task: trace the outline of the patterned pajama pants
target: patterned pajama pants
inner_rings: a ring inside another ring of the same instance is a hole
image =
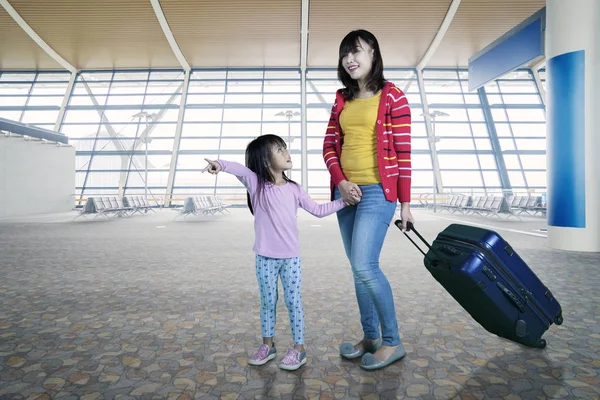
[[[276,318],[276,308],[278,297],[278,279],[280,275],[284,292],[284,300],[288,310],[293,338],[295,345],[304,344],[304,312],[301,294],[302,274],[301,265],[299,257],[282,259],[269,258],[256,254],[256,275],[259,286],[261,298],[261,308],[260,312],[261,322],[261,332],[263,337],[273,337]]]

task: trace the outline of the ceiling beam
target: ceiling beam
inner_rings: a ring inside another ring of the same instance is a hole
[[[547,61],[545,55],[542,59],[535,64],[531,66],[531,69],[535,71],[537,71],[543,67],[545,66],[546,62]]]
[[[307,63],[308,43],[309,17],[309,12],[310,0],[302,0],[301,5],[301,42],[300,65],[303,74],[306,70]]]
[[[436,35],[421,60],[417,65],[417,70],[420,71],[427,66],[431,58],[434,54],[445,35],[448,29],[461,2],[461,0],[453,0]]]
[[[185,71],[190,71],[191,68],[184,55],[178,45],[169,26],[160,4],[160,0],[150,0],[151,3],[157,18],[165,36],[171,48],[180,64]]]
[[[18,13],[7,0],[0,0],[0,4],[14,20],[27,34],[31,39],[51,57],[64,68],[68,70],[73,74],[77,74],[77,69],[52,49],[31,27]]]

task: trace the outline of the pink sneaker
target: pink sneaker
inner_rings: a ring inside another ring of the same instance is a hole
[[[293,348],[288,350],[288,351],[282,360],[280,364],[280,368],[286,370],[296,370],[306,363],[307,360],[305,351],[299,352]]]
[[[271,347],[265,344],[264,344],[259,347],[258,352],[251,356],[248,361],[248,364],[258,366],[263,365],[269,361],[275,358],[277,354],[275,346]]]

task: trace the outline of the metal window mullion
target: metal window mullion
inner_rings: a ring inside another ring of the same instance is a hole
[[[484,87],[480,87],[477,91],[479,95],[480,101],[483,111],[488,133],[492,147],[492,153],[495,157],[500,179],[502,189],[509,191],[512,189],[506,167],[497,133],[495,128],[495,124],[487,98],[487,95]]]
[[[126,174],[125,179],[123,183],[123,196],[125,196],[128,188],[128,182],[131,171],[131,167],[133,163],[134,154],[136,149],[137,149],[138,135],[140,128],[141,120],[139,117],[136,123],[137,123],[136,135],[132,145],[131,153],[130,157],[128,161],[128,167],[125,173]],[[148,72],[146,83],[141,106],[140,111],[144,110],[146,94],[148,89],[150,72]],[[142,134],[147,133],[145,131],[147,124],[145,124]],[[121,82],[129,82],[127,81],[118,81]],[[139,173],[138,167],[136,170]],[[142,178],[143,182],[145,180]],[[112,81],[111,84],[112,87]]]
[[[426,92],[423,76],[423,71],[417,70],[417,78],[423,110],[425,125],[432,162],[432,172],[435,179],[436,193],[443,193],[443,186],[437,153],[433,136],[433,131],[429,114],[429,105],[427,101]]]
[[[219,142],[217,150],[217,158],[221,157],[220,156],[223,131],[224,117],[224,113],[228,88],[229,78],[228,80],[229,74],[229,69],[226,73],[223,100],[223,104],[221,108],[221,120],[220,129]],[[219,174],[215,175],[215,181],[213,190],[213,194],[216,195],[217,191]],[[263,82],[262,84],[264,89],[264,70],[263,73]],[[261,123],[262,121],[262,106],[261,108]],[[261,128],[262,130],[262,123]]]
[[[521,172],[526,188],[528,188],[527,178],[524,172],[522,162],[512,128],[512,124],[509,118],[505,101],[504,100],[504,94],[501,87],[499,82],[496,82],[502,102],[503,108],[504,113],[511,136],[512,141],[516,151],[517,158]]]
[[[98,137],[101,129],[103,125],[102,120],[104,116],[104,108],[108,100],[108,96],[109,96],[112,84],[108,86],[109,88],[105,97],[105,101],[104,106],[101,112],[100,121],[97,130],[92,149],[88,163],[86,172],[83,183],[81,188],[80,199],[81,200],[86,189],[88,179],[93,159],[96,153],[96,146],[98,141]],[[92,92],[91,96],[92,95],[96,96]],[[114,76],[114,70],[113,72],[113,78]]]
[[[80,72],[70,73],[70,77],[66,92],[65,93],[59,114],[56,121],[54,130],[58,132],[62,129],[62,127],[69,103],[74,91],[75,83]]]
[[[22,122],[25,113],[27,109],[30,98],[39,73],[40,72],[36,71],[33,80],[28,91],[25,104],[23,105],[23,109],[21,110],[21,114],[19,118],[18,122]]]
[[[482,180],[482,184],[484,189],[484,193],[488,194],[487,193],[487,185],[484,177],[482,168],[481,166],[480,157],[475,139],[472,128],[472,122],[469,113],[469,109],[465,108],[469,125],[469,129],[471,134],[471,138],[473,142],[475,151],[476,158],[480,174]],[[458,71],[457,69],[457,76],[459,79],[458,83],[460,88],[463,101],[466,106],[466,99],[463,88]]]

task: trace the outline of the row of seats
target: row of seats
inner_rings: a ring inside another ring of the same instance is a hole
[[[86,202],[80,212],[75,218],[76,219],[81,216],[94,215],[94,219],[103,216],[107,218],[114,217],[130,216],[139,213],[146,213],[149,211],[155,212],[151,207],[147,200],[144,196],[125,196],[122,200],[114,196],[109,197],[91,197],[86,200]]]
[[[225,212],[230,213],[227,209],[230,205],[224,203],[222,199],[218,196],[210,195],[187,197],[184,201],[183,207],[173,209],[178,212],[177,216],[174,218],[177,218],[183,215],[185,219],[189,215],[201,215],[205,216],[211,214],[221,213],[224,214]]]
[[[542,207],[540,196],[499,196],[495,195],[485,196],[473,196],[459,194],[455,195],[450,195],[444,202],[440,204],[440,210],[452,213],[458,212],[464,214],[477,214],[485,217],[490,216],[500,217],[504,215],[507,219],[514,216],[519,219],[518,215],[525,213],[529,215],[534,215],[539,212],[545,214],[546,207]]]

